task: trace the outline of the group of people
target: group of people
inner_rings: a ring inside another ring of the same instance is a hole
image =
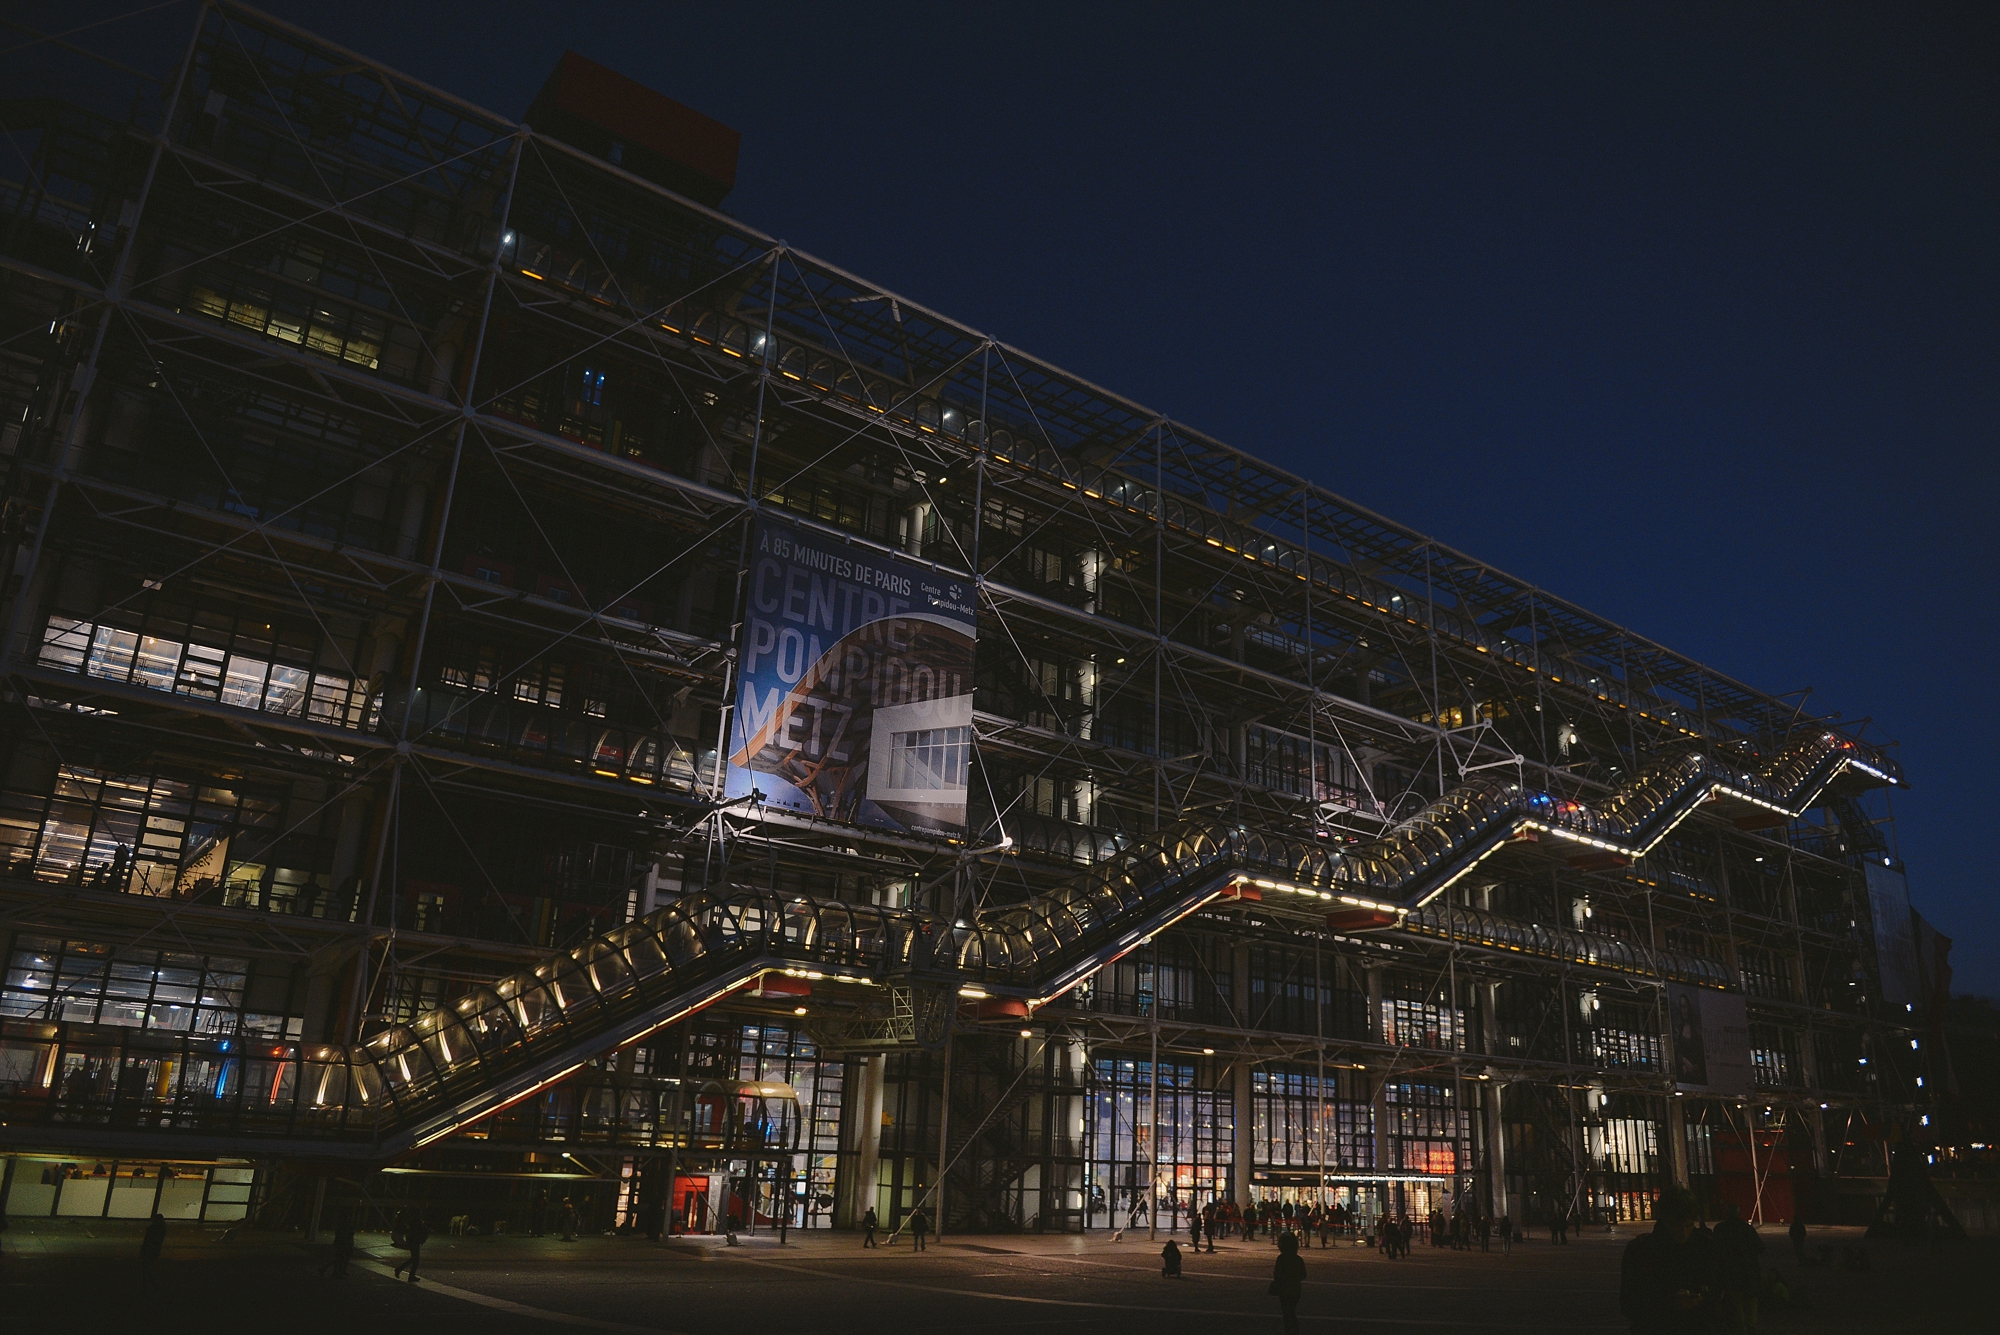
[[[1406,1256],[1421,1226],[1431,1246],[1465,1250],[1491,1251],[1496,1236],[1505,1250],[1510,1250],[1515,1235],[1512,1218],[1504,1214],[1496,1219],[1475,1207],[1452,1212],[1438,1208],[1423,1217],[1421,1225],[1408,1217],[1384,1217],[1369,1238],[1388,1260]]]
[[[1335,1238],[1359,1234],[1360,1216],[1343,1206],[1302,1205],[1291,1202],[1262,1201],[1240,1207],[1235,1201],[1219,1200],[1190,1211],[1188,1222],[1192,1248],[1199,1250],[1205,1237],[1212,1253],[1217,1237],[1241,1236],[1247,1242],[1261,1235],[1276,1242],[1289,1233],[1308,1247],[1316,1234],[1323,1249]]]
[[[1663,1189],[1654,1207],[1654,1229],[1628,1242],[1621,1261],[1620,1308],[1638,1335],[1690,1335],[1721,1329],[1739,1335],[1755,1335],[1765,1282],[1762,1264],[1764,1241],[1733,1204],[1724,1207],[1721,1220],[1711,1229],[1701,1221],[1697,1201],[1685,1187]],[[1795,1221],[1791,1238],[1803,1256],[1804,1226]]]
[[[552,1209],[546,1189],[538,1189],[529,1207],[529,1234],[535,1237],[544,1236],[549,1229],[551,1212],[554,1216],[554,1223],[563,1241],[575,1241],[580,1216],[572,1199],[566,1195]]]

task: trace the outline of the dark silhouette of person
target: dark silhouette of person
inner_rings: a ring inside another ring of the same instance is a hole
[[[333,1243],[330,1258],[317,1272],[323,1277],[345,1278],[347,1266],[354,1249],[354,1214],[352,1206],[341,1211],[335,1222]]]
[[[1801,1215],[1795,1214],[1788,1230],[1788,1235],[1797,1260],[1801,1266],[1808,1264],[1808,1232]]]
[[[926,1241],[930,1228],[930,1222],[924,1211],[919,1207],[913,1211],[909,1221],[909,1226],[913,1241],[913,1249],[917,1251],[927,1250]]]
[[[529,1214],[530,1234],[535,1237],[542,1237],[546,1231],[548,1207],[548,1194],[546,1188],[538,1189],[531,1203]]]
[[[562,1199],[559,1209],[559,1217],[563,1242],[575,1241],[578,1219],[576,1208],[570,1197],[566,1196]]]
[[[149,1276],[153,1266],[161,1254],[166,1234],[166,1220],[159,1210],[154,1210],[142,1238],[140,1253],[142,1265],[142,1275]]]
[[[1694,1335],[1709,1329],[1711,1281],[1704,1253],[1693,1244],[1698,1207],[1687,1188],[1671,1187],[1662,1190],[1654,1206],[1655,1229],[1628,1242],[1621,1259],[1620,1308],[1636,1335]]]
[[[1181,1278],[1181,1252],[1176,1242],[1169,1238],[1162,1251],[1163,1268],[1162,1273],[1164,1278]]]
[[[1297,1309],[1307,1268],[1299,1254],[1298,1240],[1295,1234],[1287,1232],[1278,1238],[1279,1255],[1274,1263],[1273,1277],[1269,1291],[1279,1299],[1286,1335],[1297,1335],[1298,1328]]]
[[[406,1268],[409,1272],[408,1279],[412,1284],[421,1282],[417,1274],[421,1249],[429,1234],[421,1209],[408,1208],[399,1213],[392,1238],[392,1244],[406,1250],[409,1258],[404,1262],[399,1262],[394,1271],[396,1277],[401,1279]]]
[[[1761,1258],[1765,1245],[1753,1226],[1742,1219],[1737,1206],[1731,1204],[1724,1207],[1723,1217],[1714,1229],[1715,1275],[1724,1298],[1724,1315],[1741,1335],[1754,1335],[1758,1322],[1759,1293],[1762,1275]]]
[[[865,1212],[861,1222],[864,1235],[862,1244],[864,1248],[877,1248],[876,1235],[878,1227],[878,1221],[876,1209],[871,1206]]]

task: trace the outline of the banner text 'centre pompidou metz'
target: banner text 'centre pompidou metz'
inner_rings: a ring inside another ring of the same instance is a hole
[[[741,673],[728,750],[727,798],[761,797],[771,807],[832,821],[953,835],[964,832],[971,746],[975,612],[966,583],[916,563],[769,520],[757,524],[748,569],[749,596],[740,647]]]

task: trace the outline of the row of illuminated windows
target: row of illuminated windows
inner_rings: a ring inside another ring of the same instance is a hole
[[[1261,787],[1305,797],[1314,802],[1335,802],[1346,806],[1373,805],[1359,762],[1343,746],[1254,724],[1245,727],[1245,781]]]
[[[1157,1162],[1164,1184],[1177,1180],[1183,1167],[1197,1177],[1199,1167],[1228,1166],[1233,1154],[1233,1101],[1228,1093],[1198,1088],[1195,1066],[1171,1061],[1159,1064],[1156,1118],[1153,1065],[1141,1058],[1097,1058],[1090,1064],[1094,1092],[1089,1096],[1085,1141],[1085,1158],[1102,1166]]]
[[[1656,1121],[1634,1118],[1611,1118],[1600,1123],[1585,1125],[1585,1151],[1592,1163],[1604,1171],[1631,1174],[1652,1173],[1658,1168],[1660,1127]]]
[[[1201,1000],[1197,990],[1197,970],[1193,962],[1176,959],[1160,960],[1127,956],[1105,967],[1079,985],[1071,994],[1078,1006],[1101,1012],[1186,1019],[1195,1017]]]
[[[207,643],[187,637],[187,625],[162,627],[162,633],[118,627],[55,614],[46,623],[38,660],[41,666],[102,680],[206,700],[262,713],[302,719],[349,730],[372,727],[375,712],[366,684],[349,673],[320,671],[297,662],[289,664],[268,657],[272,641],[268,624],[258,639],[264,654],[236,651],[227,627],[214,628],[215,640]]]
[[[1455,1172],[1469,1162],[1471,1117],[1465,1101],[1451,1085],[1416,1081],[1389,1081],[1383,1091],[1385,1119],[1381,1128],[1388,1141],[1391,1163],[1384,1166],[1419,1172]]]
[[[1390,1046],[1419,1047],[1461,1051],[1466,1049],[1466,1012],[1427,1001],[1385,998],[1380,1003],[1381,1040]]]
[[[1605,1028],[1585,1029],[1575,1036],[1579,1057],[1596,1067],[1611,1069],[1634,1068],[1657,1070],[1663,1066],[1663,1045],[1660,1035],[1652,1032]]]
[[[302,1024],[290,1000],[296,989],[289,971],[260,968],[247,960],[141,947],[120,947],[20,932],[9,943],[4,977],[0,977],[0,1017],[28,1020],[65,1021],[206,1035],[298,1036]]]
[[[325,880],[317,868],[321,841],[295,832],[286,824],[286,803],[282,793],[206,785],[158,773],[128,774],[60,765],[48,792],[10,788],[0,793],[0,865],[9,875],[125,893],[321,915],[327,907],[317,901]]]
[[[247,1217],[257,1169],[244,1161],[225,1161],[217,1164],[71,1160],[23,1157],[12,1162],[11,1184],[6,1194],[5,1214],[15,1218],[60,1217],[143,1219],[154,1213],[176,1220],[235,1221]]]
[[[1775,952],[1743,944],[1738,950],[1738,963],[1745,991],[1753,996],[1785,1001],[1797,1000],[1790,959]]]
[[[1375,1159],[1373,1106],[1365,1099],[1341,1098],[1338,1074],[1329,1072],[1323,1083],[1317,1071],[1260,1068],[1252,1072],[1252,1132],[1257,1163],[1280,1167],[1374,1168]]]
[[[1803,1085],[1803,1067],[1798,1054],[1796,1037],[1792,1032],[1768,1023],[1754,1023],[1749,1026],[1751,1067],[1753,1081],[1760,1089]]]

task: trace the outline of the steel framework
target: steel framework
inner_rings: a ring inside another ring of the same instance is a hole
[[[74,938],[129,952],[175,944],[285,960],[298,979],[262,1090],[305,1080],[315,1049],[387,1035],[502,975],[682,901],[846,904],[952,928],[1051,900],[1150,841],[1205,825],[1293,840],[1336,871],[1302,880],[1330,894],[1366,858],[1421,845],[1467,794],[1547,804],[1420,900],[1369,892],[1385,923],[1212,892],[1092,961],[1026,1021],[957,1007],[945,977],[815,977],[811,1010],[737,995],[723,1006],[847,1056],[850,1123],[889,1085],[913,1111],[876,1145],[843,1131],[842,1173],[879,1174],[896,1212],[942,1187],[953,1227],[1089,1224],[1119,1152],[1151,1176],[1150,1215],[1177,1192],[1278,1190],[1301,1171],[1327,1184],[1427,1180],[1496,1208],[1640,1212],[1651,1182],[1690,1173],[1688,1124],[1741,1126],[1740,1144],[1787,1140],[1802,1180],[1831,1170],[1830,1129],[1861,1110],[1878,1125],[1912,1103],[1911,1017],[1888,1012],[1858,858],[1888,858],[1861,793],[1901,777],[1865,725],[1811,715],[1232,447],[560,142],[229,0],[210,0],[173,68],[145,74],[42,40],[14,86],[66,89],[6,103],[10,178],[0,185],[0,453],[5,455],[5,913],[15,956]],[[933,566],[977,588],[981,620],[973,825],[965,843],[897,837],[717,801],[750,524],[767,514]],[[180,1127],[209,1149],[255,1141],[241,1098],[219,1113],[159,1074],[214,1060],[213,1036],[104,1035],[53,982],[42,1005],[4,1001],[37,1054],[0,1136],[19,1147],[144,1147]],[[1744,1105],[1675,1093],[1662,995],[1670,978],[1746,993],[1759,1083]],[[541,1065],[530,1080],[643,1080],[671,1069],[672,1010]],[[1591,824],[1675,765],[1720,778],[1639,845]],[[1226,1151],[1162,1150],[1160,1071],[1232,1107]],[[1757,784],[1777,760],[1823,741],[1860,766],[1789,805]],[[601,1143],[634,1154],[687,1144],[687,1107],[630,1119],[612,1103]],[[1092,1129],[1100,1062],[1145,1056],[1145,1112]],[[111,1077],[66,1100],[67,1071],[138,1069],[164,1093],[134,1103]],[[1298,1117],[1306,1150],[1278,1150],[1274,1120]]]

